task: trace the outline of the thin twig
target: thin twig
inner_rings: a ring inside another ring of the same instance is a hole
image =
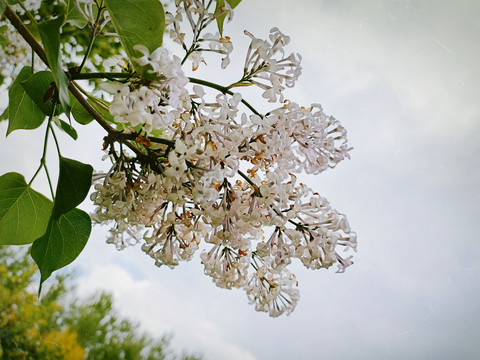
[[[106,72],[99,72],[97,73],[71,73],[69,77],[73,80],[79,80],[100,79],[127,79],[133,76],[129,73],[113,72],[110,73]]]
[[[190,82],[195,83],[201,85],[207,86],[211,88],[215,89],[223,93],[224,94],[234,95],[235,94],[226,87],[200,79],[189,77]],[[263,115],[262,115],[250,104],[245,100],[242,97],[241,101],[244,105],[248,107],[254,114],[263,118]]]

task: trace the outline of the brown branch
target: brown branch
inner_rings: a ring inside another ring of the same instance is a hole
[[[77,80],[84,79],[88,79],[86,80],[95,79],[106,79],[113,80],[124,79],[128,79],[132,77],[132,74],[128,73],[115,72],[111,73],[106,72],[94,73],[81,73],[75,72],[70,74],[72,80],[73,79]]]
[[[86,100],[78,89],[77,85],[74,81],[70,81],[68,87],[72,94],[87,111],[106,131],[110,133],[115,133],[119,131],[113,129],[97,110]]]

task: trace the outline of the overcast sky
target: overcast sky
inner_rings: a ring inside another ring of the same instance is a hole
[[[422,0],[332,1],[281,0],[243,1],[235,11],[234,21],[226,25],[226,33],[231,36],[235,49],[231,70],[226,73],[202,75],[217,77],[220,83],[228,83],[224,78],[236,75],[234,66],[242,63],[247,42],[242,30],[247,29],[259,37],[266,37],[271,27],[276,26],[292,38],[288,50],[300,53],[303,58],[303,75],[295,88],[285,94],[301,104],[321,103],[325,111],[339,119],[346,128],[352,147],[351,158],[323,175],[300,178],[329,200],[336,209],[347,215],[359,243],[354,265],[342,275],[332,270],[311,271],[300,267],[295,268],[302,298],[290,317],[270,318],[265,313],[256,313],[242,291],[218,289],[204,274],[198,259],[173,269],[156,268],[138,247],[119,252],[105,242],[105,229],[95,228],[89,243],[75,263],[81,295],[87,295],[99,289],[112,291],[122,313],[140,321],[145,328],[156,334],[173,333],[175,347],[203,353],[206,359],[259,359],[480,359],[479,331],[480,315],[480,100],[479,1]],[[7,138],[0,138],[1,172],[19,171],[29,178],[37,167],[44,131],[15,131]],[[65,155],[105,168],[100,159],[101,131],[94,135],[91,128],[83,128],[77,143],[64,137]],[[7,125],[2,122],[0,132],[5,134]],[[86,201],[83,208],[92,211]]]

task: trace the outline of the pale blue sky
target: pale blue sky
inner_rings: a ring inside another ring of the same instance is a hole
[[[232,57],[236,59],[225,74],[200,72],[196,76],[216,77],[220,83],[227,83],[226,78],[235,78],[235,64],[241,65],[247,41],[242,30],[247,29],[259,37],[265,36],[274,25],[292,37],[288,49],[303,55],[303,74],[297,86],[285,94],[293,100],[308,105],[313,102],[321,103],[326,112],[338,118],[347,129],[353,150],[352,159],[321,175],[301,178],[348,216],[351,226],[357,231],[359,245],[354,265],[343,274],[327,271],[310,271],[297,266],[302,299],[291,316],[274,319],[253,310],[243,292],[218,289],[204,274],[198,259],[172,270],[165,268],[157,269],[138,247],[119,252],[105,242],[105,229],[96,228],[86,250],[75,263],[81,274],[79,281],[82,296],[100,288],[113,291],[116,302],[123,313],[140,320],[147,329],[158,334],[172,332],[176,347],[202,351],[207,359],[460,359],[480,359],[479,331],[480,313],[480,160],[480,112],[478,101],[480,92],[479,5],[477,1],[420,0],[328,1],[244,0],[236,10],[234,22],[225,25],[236,50]],[[16,171],[32,174],[37,165],[43,134],[43,130],[34,132],[18,131],[0,140],[1,172]],[[72,157],[100,166],[101,133],[84,128],[77,143],[66,138],[62,139]],[[260,104],[253,92],[248,92],[251,102]],[[5,133],[6,123],[0,123],[0,132]]]

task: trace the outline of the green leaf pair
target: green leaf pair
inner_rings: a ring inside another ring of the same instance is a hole
[[[23,176],[17,173],[7,173],[0,177],[0,245],[16,245],[29,244],[44,234],[46,230],[53,207],[53,203],[43,195],[37,192],[27,185]]]
[[[70,159],[60,157],[60,172],[56,192],[56,198],[53,202],[31,188],[25,181],[24,177],[17,173],[7,173],[0,177],[0,245],[17,245],[33,243],[31,254],[40,269],[41,275],[40,290],[42,284],[53,272],[67,265],[76,259],[85,246],[91,231],[91,221],[89,215],[76,207],[84,200],[88,193],[91,183],[93,168],[89,165]]]
[[[32,68],[29,66],[24,66],[9,89],[9,111],[8,115],[9,123],[7,130],[7,135],[17,129],[34,129],[40,126],[45,119],[45,114],[32,98],[28,94],[23,84],[25,82],[32,76]],[[41,94],[41,90],[32,88],[32,93]],[[34,86],[37,82],[31,82],[30,85]],[[38,99],[35,94],[34,98]]]

